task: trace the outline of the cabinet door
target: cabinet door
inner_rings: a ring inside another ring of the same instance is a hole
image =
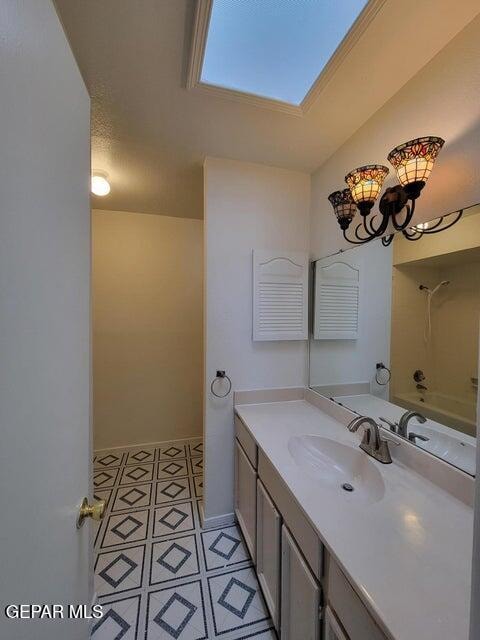
[[[256,472],[250,463],[240,444],[236,439],[235,444],[235,513],[249,552],[254,562],[256,555],[256,481],[257,477]]]
[[[320,624],[319,620],[320,606],[320,587],[303,559],[297,546],[287,529],[283,525],[282,532],[281,596],[281,640],[318,640],[320,636]]]
[[[279,608],[280,600],[280,574],[281,552],[281,518],[260,480],[257,480],[257,511],[256,552],[257,574],[269,610],[276,629],[279,630],[280,614]]]
[[[327,605],[325,612],[325,625],[324,640],[350,640],[343,631],[334,614],[332,610]]]

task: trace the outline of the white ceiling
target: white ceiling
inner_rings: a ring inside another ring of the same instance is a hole
[[[303,116],[291,115],[185,88],[194,8],[194,0],[54,0],[92,99],[92,169],[108,172],[112,188],[110,195],[104,198],[93,198],[92,207],[101,209],[131,211],[195,218],[203,216],[202,165],[205,156],[210,155],[263,163],[311,172],[315,170],[479,12],[478,0],[387,0],[372,22],[341,64],[308,113]],[[365,158],[366,163],[385,159]]]

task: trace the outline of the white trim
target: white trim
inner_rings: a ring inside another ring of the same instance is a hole
[[[296,105],[286,102],[265,97],[250,93],[209,84],[201,81],[201,76],[213,0],[197,0],[196,4],[188,69],[187,73],[186,88],[215,96],[249,104],[253,106],[269,109],[297,116],[303,116],[308,112],[332,77],[383,6],[386,0],[370,0],[359,15],[329,60],[326,64],[305,96],[300,105]]]
[[[103,448],[101,449],[95,449],[93,453],[97,454],[108,451],[121,450],[137,448],[146,448],[157,447],[166,443],[175,442],[187,442],[194,439],[203,439],[203,434],[199,435],[193,435],[189,437],[185,438],[175,438],[167,440],[158,441],[154,442],[127,444],[119,446]]]
[[[192,41],[187,75],[186,88],[191,89],[195,88],[200,81],[201,73],[202,69],[211,11],[213,4],[213,0],[197,0],[195,8],[194,23],[192,34]]]
[[[236,522],[235,514],[232,512],[217,516],[214,516],[206,518],[204,512],[204,506],[202,501],[199,506],[201,525],[203,529],[211,529],[218,528],[231,525]]]

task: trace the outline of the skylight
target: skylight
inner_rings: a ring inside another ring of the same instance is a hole
[[[201,82],[281,101],[299,106],[309,90],[366,4],[366,0],[213,0],[201,78]]]

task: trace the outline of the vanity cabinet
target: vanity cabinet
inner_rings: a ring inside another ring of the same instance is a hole
[[[387,640],[379,627],[333,557],[327,553],[317,532],[312,526],[278,471],[259,447],[237,415],[235,421],[235,513],[249,552],[255,565],[260,586],[280,640]]]
[[[320,587],[306,563],[293,538],[284,525],[282,529],[281,598],[281,627],[280,640],[320,640],[320,598],[321,592]]]
[[[281,558],[281,517],[261,481],[257,479],[257,516],[256,539],[256,566],[258,579],[264,595],[266,603],[273,621],[276,631],[280,631],[280,578],[281,572],[280,568]]]
[[[350,640],[343,631],[335,615],[328,605],[325,610],[325,616],[324,633],[323,640]]]
[[[235,440],[235,514],[243,535],[249,552],[254,563],[256,558],[256,508],[257,486],[257,476],[256,469],[253,467],[238,440]]]

